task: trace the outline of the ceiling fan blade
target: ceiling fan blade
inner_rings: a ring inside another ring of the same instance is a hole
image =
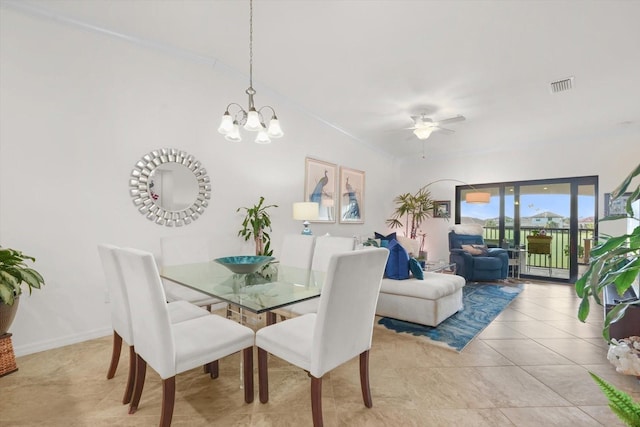
[[[458,122],[466,120],[467,119],[463,116],[459,115],[458,116],[449,118],[447,119],[440,120],[435,123],[439,124],[446,124]]]
[[[455,133],[455,131],[450,129],[444,128],[437,126],[436,126],[434,130],[444,134],[451,134]]]
[[[406,130],[413,130],[417,128],[415,127],[411,127],[407,128],[403,128],[389,129],[384,130],[384,132],[400,132]]]

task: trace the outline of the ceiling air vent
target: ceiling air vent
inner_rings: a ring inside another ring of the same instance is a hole
[[[573,86],[573,83],[574,77],[570,77],[568,78],[556,81],[550,83],[552,93],[556,93],[571,90]]]

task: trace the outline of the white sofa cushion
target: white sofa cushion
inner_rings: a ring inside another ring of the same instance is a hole
[[[378,316],[389,317],[419,324],[431,326],[436,326],[447,318],[463,308],[463,288],[465,284],[465,279],[459,276],[439,273],[425,273],[425,280],[414,279],[402,280],[383,279],[376,310]]]
[[[465,285],[465,280],[460,276],[447,274],[424,272],[424,280],[413,279],[403,280],[383,279],[381,288],[381,292],[391,294],[407,296],[424,299],[435,300],[454,293]]]

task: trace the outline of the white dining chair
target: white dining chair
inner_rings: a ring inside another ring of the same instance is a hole
[[[182,235],[161,237],[161,265],[165,266],[212,261],[213,258],[212,253],[213,237],[206,235]],[[212,297],[204,293],[189,288],[165,279],[162,280],[168,302],[169,301],[187,301],[193,304],[206,308],[210,311],[223,308],[228,308],[228,304],[220,299]]]
[[[246,403],[253,402],[253,355],[254,333],[251,329],[229,319],[213,314],[172,324],[168,313],[164,291],[153,254],[135,249],[116,249],[116,255],[121,268],[127,294],[130,302],[133,336],[136,348],[136,374],[135,385],[129,412],[135,413],[139,405],[145,378],[147,364],[162,378],[163,393],[160,426],[170,426],[172,417],[175,399],[175,381],[176,375],[202,365],[213,363],[226,356],[242,351],[244,387],[244,398]],[[212,365],[210,372],[215,371]]]
[[[311,264],[311,270],[318,272],[326,272],[328,268],[331,257],[336,254],[353,251],[355,247],[355,239],[351,237],[329,236],[320,236],[315,239],[315,244]],[[300,315],[317,312],[318,308],[319,300],[316,298],[296,303],[285,308],[290,315]]]
[[[319,303],[318,312],[307,314],[264,327],[256,332],[256,344],[258,351],[259,394],[261,403],[267,403],[269,398],[268,387],[268,357],[269,353],[307,371],[311,378],[311,398],[313,422],[315,427],[322,426],[322,408],[321,401],[322,379],[325,374],[355,357],[359,355],[361,390],[365,406],[372,407],[372,400],[369,382],[369,351],[371,347],[375,311],[383,274],[389,251],[383,248],[373,248],[334,255],[331,259]]]
[[[98,244],[98,250],[109,294],[113,335],[112,355],[107,374],[107,379],[112,379],[115,375],[120,357],[123,340],[129,347],[129,370],[126,388],[122,403],[126,404],[130,402],[133,389],[133,384],[135,376],[135,351],[128,297],[125,289],[121,271],[114,251],[119,247],[109,244]],[[207,310],[183,301],[166,304],[171,322],[175,323],[193,318],[205,316],[210,314]]]
[[[279,265],[283,267],[279,269],[279,278],[286,281],[304,284],[308,283],[308,276],[312,260],[316,237],[314,236],[299,234],[287,234],[284,237],[280,252],[277,257]],[[287,270],[286,267],[294,267],[296,271]]]

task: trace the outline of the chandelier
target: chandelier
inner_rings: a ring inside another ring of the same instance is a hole
[[[234,142],[238,142],[242,140],[240,132],[240,125],[248,132],[257,132],[255,142],[261,144],[266,144],[270,143],[272,138],[279,138],[284,135],[273,107],[267,105],[256,109],[254,103],[254,96],[256,92],[253,87],[252,71],[253,65],[253,0],[250,0],[249,39],[249,86],[245,92],[248,96],[248,108],[246,111],[239,103],[232,103],[228,104],[224,113],[219,127],[218,132],[224,135],[227,140]],[[262,111],[269,108],[271,114],[267,128]],[[232,115],[230,110],[238,110]]]

